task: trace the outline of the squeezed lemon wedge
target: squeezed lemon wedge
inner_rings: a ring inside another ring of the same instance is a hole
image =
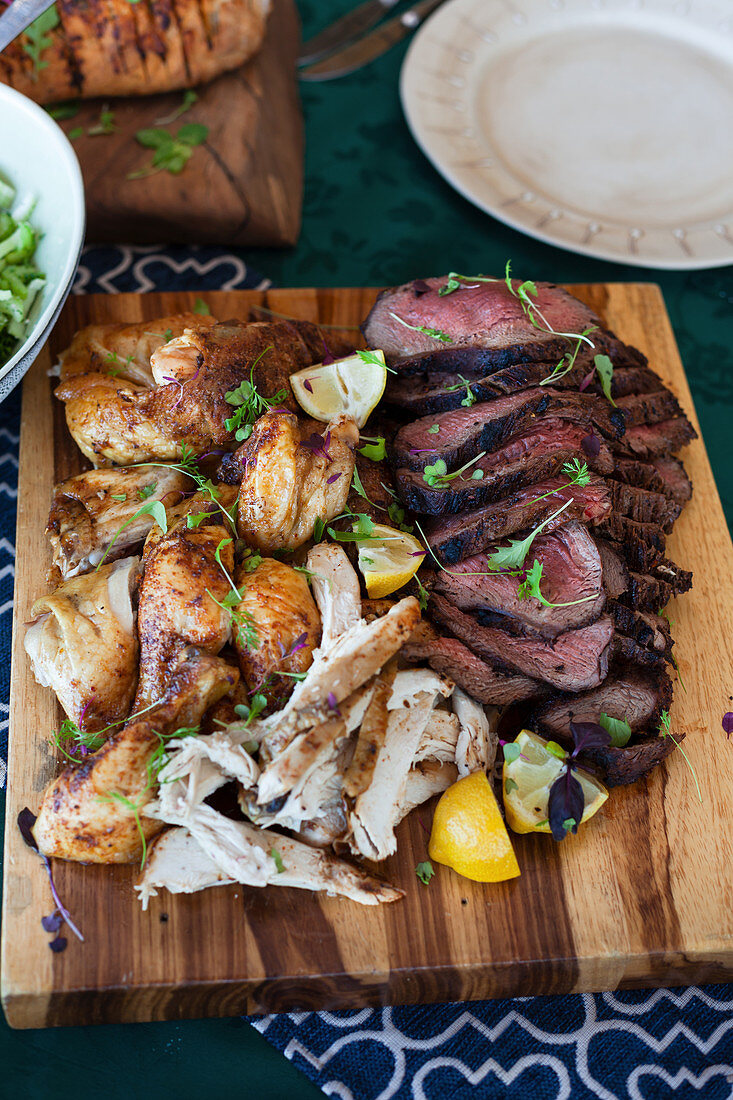
[[[431,860],[447,865],[464,877],[481,882],[497,882],[520,876],[520,869],[500,809],[485,773],[476,772],[457,781],[443,793],[436,807],[428,849]]]
[[[373,599],[381,599],[403,587],[416,573],[424,559],[426,551],[419,541],[410,534],[384,524],[374,524],[368,539],[358,543],[358,566],[364,578],[369,597]]]
[[[363,427],[384,393],[387,375],[383,351],[378,350],[354,354],[339,360],[307,368],[290,376],[290,385],[299,404],[308,415],[326,423],[340,414],[350,415],[359,427]]]
[[[557,755],[563,752],[562,748],[554,742],[548,741],[528,730],[522,730],[513,743],[521,750],[516,759],[504,762],[502,776],[502,788],[506,820],[512,830],[517,833],[541,832],[550,833],[551,829],[548,820],[548,803],[550,787],[564,769],[564,758]],[[585,804],[581,821],[585,822],[596,813],[607,799],[609,793],[605,786],[588,772],[580,768],[574,768],[573,773],[583,789]]]

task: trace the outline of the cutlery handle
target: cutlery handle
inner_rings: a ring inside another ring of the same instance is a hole
[[[52,6],[52,0],[15,0],[0,18],[0,53],[39,16],[47,9]]]

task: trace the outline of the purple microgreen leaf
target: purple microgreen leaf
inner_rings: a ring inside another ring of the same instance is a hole
[[[588,722],[570,722],[570,730],[575,746],[572,754],[573,758],[588,748],[604,747],[610,745],[612,741],[611,734],[598,723]]]
[[[308,638],[307,632],[304,632],[294,641],[289,651],[288,656],[291,656],[306,646]]]
[[[595,373],[595,365],[592,370],[585,376],[581,382],[579,387],[579,391],[582,392],[588,388],[593,380]]]
[[[67,949],[68,941],[65,937],[59,936],[52,940],[49,944],[50,949],[55,953],[60,953]]]
[[[23,839],[27,845],[37,852],[38,848],[35,840],[33,836],[32,829],[37,819],[30,809],[26,807],[19,812],[17,819],[17,823]]]
[[[68,911],[63,904],[58,894],[53,877],[49,859],[44,855],[42,857],[48,876],[52,895],[60,915],[81,942],[84,942],[84,937],[73,921]],[[64,946],[54,950],[64,950],[67,941],[64,941]]]
[[[584,807],[584,797],[583,790],[579,782],[572,774],[569,764],[553,783],[550,789],[548,801],[548,819],[553,837],[557,841],[563,841],[568,831],[577,833],[578,825],[582,818]],[[570,818],[574,822],[569,830],[568,825]]]
[[[311,383],[309,379],[305,379],[303,385],[304,383],[304,387],[308,392],[313,393],[313,388]]]
[[[411,553],[410,556],[415,557],[421,557],[425,555],[426,555],[427,551],[424,549],[422,549]]]
[[[331,434],[329,430],[324,437],[316,432],[312,433],[308,438],[302,442],[302,446],[309,450],[315,455],[322,455],[327,461],[331,461],[331,457],[328,451],[331,439]]]
[[[328,477],[326,484],[330,485],[334,483],[342,476],[342,472],[338,472]]]
[[[728,712],[723,716],[722,723],[722,727],[727,736],[729,740],[732,732],[733,734],[733,712]]]
[[[44,931],[51,933],[58,932],[63,922],[61,915],[57,911],[49,915],[42,917],[41,922]]]
[[[336,361],[327,344],[324,338],[321,337],[324,349],[324,355],[321,361],[323,365],[328,365]]]
[[[327,696],[327,702],[330,709],[338,716],[340,716],[340,710],[338,706],[338,700],[333,692],[329,692]]]
[[[600,452],[601,444],[599,437],[594,434],[596,433],[592,432],[581,440],[581,447],[588,458],[594,458],[598,456]]]

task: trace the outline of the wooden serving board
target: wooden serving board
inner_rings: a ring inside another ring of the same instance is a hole
[[[15,822],[23,806],[35,808],[58,763],[47,739],[60,716],[51,692],[35,685],[21,642],[33,600],[43,591],[48,552],[42,533],[53,483],[82,466],[45,371],[77,327],[93,321],[141,320],[192,307],[196,294],[149,294],[70,298],[47,350],[25,380],[18,503],[16,610],[13,652],[3,925],[2,996],[7,1019],[14,1028],[225,1015],[256,1011],[335,1008],[722,981],[733,977],[733,867],[730,832],[733,750],[720,726],[733,692],[733,551],[703,443],[697,440],[684,456],[696,489],[669,542],[672,558],[695,571],[695,588],[669,608],[687,694],[678,689],[672,711],[672,730],[686,735],[685,748],[700,781],[702,806],[683,756],[676,752],[647,779],[631,788],[616,789],[600,814],[560,845],[543,835],[514,838],[522,877],[501,885],[477,885],[440,866],[427,889],[417,879],[414,866],[425,858],[430,807],[416,811],[399,828],[397,854],[381,866],[385,877],[408,891],[403,902],[374,909],[291,889],[222,887],[191,896],[161,894],[144,914],[131,888],[138,869],[54,863],[58,890],[86,937],[54,956],[39,920],[53,908],[42,861],[23,843]],[[691,398],[658,287],[632,284],[572,287],[623,339],[643,349],[695,422]],[[291,316],[340,325],[357,325],[377,293],[373,289],[301,290],[205,294],[214,316],[245,318],[256,302]]]
[[[187,112],[166,127],[174,136],[183,123],[202,123],[210,129],[205,143],[195,149],[184,171],[177,176],[164,171],[131,181],[126,176],[150,164],[153,150],[142,147],[134,137],[138,130],[157,126],[182,104],[183,91],[155,96],[112,99],[106,105],[114,112],[115,134],[88,136],[87,131],[99,122],[102,100],[83,101],[76,116],[61,123],[67,135],[83,127],[84,134],[73,141],[85,181],[88,241],[169,242],[263,246],[284,246],[296,243],[300,228],[303,176],[303,131],[295,65],[300,42],[300,27],[294,0],[274,0],[262,49],[249,63],[195,90],[200,98]]]

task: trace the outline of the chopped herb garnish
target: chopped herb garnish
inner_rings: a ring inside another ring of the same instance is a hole
[[[62,121],[70,119],[76,116],[79,110],[79,103],[73,101],[46,106],[45,109],[51,118],[57,121]]]
[[[366,440],[367,442],[365,446],[358,448],[358,452],[364,457],[376,462],[386,459],[386,442],[384,437],[370,437],[360,436],[360,440]]]
[[[418,589],[418,602],[421,610],[424,611],[427,609],[429,597],[429,593],[422,583],[417,575],[413,576]]]
[[[195,123],[189,123],[180,127],[175,137],[167,129],[151,128],[139,130],[135,136],[138,143],[147,148],[155,149],[149,164],[143,168],[128,174],[127,179],[139,179],[163,171],[176,175],[182,172],[196,147],[205,142],[209,131],[207,126]]]
[[[167,126],[175,121],[185,113],[197,102],[199,97],[196,92],[191,89],[187,89],[184,93],[182,101],[180,105],[168,115],[155,120],[158,126]],[[130,0],[135,4],[139,0]]]
[[[566,483],[537,497],[527,502],[529,504],[533,504],[557,493],[566,488],[576,485],[583,487],[589,483],[591,475],[585,462],[581,463],[577,458],[563,464],[561,470],[569,479]]]
[[[415,869],[417,876],[423,885],[428,886],[435,873],[434,869],[430,861],[425,861],[418,864]]]
[[[253,380],[253,371],[265,354],[273,350],[272,345],[264,349],[251,365],[249,379],[245,379],[233,390],[226,393],[225,401],[236,408],[236,412],[224,422],[228,431],[233,431],[238,442],[248,439],[252,432],[255,421],[266,412],[280,404],[287,396],[287,392],[284,388],[270,398],[263,397],[259,392]]]
[[[611,717],[602,711],[599,720],[599,724],[608,732],[611,738],[611,744],[615,747],[622,747],[627,744],[631,736],[632,731],[628,721]]]
[[[571,371],[574,366],[584,338],[597,329],[597,326],[590,326],[583,331],[578,337],[574,349],[570,352],[566,353],[556,365],[548,376],[540,381],[539,386],[549,385],[559,380],[564,377]]]
[[[153,482],[138,489],[138,497],[142,500],[146,500],[154,494],[157,486],[157,482]]]
[[[111,494],[111,499],[119,502],[123,502],[127,500],[127,493],[121,494]]]
[[[438,434],[440,431],[440,425],[435,422],[428,430],[428,434]]]
[[[391,310],[390,315],[403,326],[413,331],[420,332],[443,343],[452,343],[453,341],[449,335],[441,330],[422,325],[413,325],[404,320]]]
[[[114,116],[114,112],[110,110],[106,103],[101,110],[98,123],[88,129],[88,135],[93,136],[108,135],[117,132],[118,128],[115,123]]]
[[[269,853],[275,863],[276,867],[278,873],[284,873],[285,869],[282,858],[278,850],[274,848],[271,848]]]
[[[193,308],[193,312],[199,315],[206,316],[210,316],[211,312],[209,306],[201,298],[197,298]]]
[[[54,2],[50,7],[34,20],[25,30],[22,42],[22,49],[31,59],[33,66],[33,79],[37,80],[40,72],[48,66],[48,62],[42,59],[41,54],[54,43],[50,33],[59,26],[60,21],[56,5]]]
[[[487,452],[483,451],[460,468],[452,473],[448,474],[446,464],[443,459],[437,459],[435,463],[426,465],[423,472],[423,478],[429,486],[441,489],[446,487],[451,481],[459,477],[468,469],[483,458]],[[477,480],[483,478],[484,474],[482,470],[472,472],[471,479]]]

